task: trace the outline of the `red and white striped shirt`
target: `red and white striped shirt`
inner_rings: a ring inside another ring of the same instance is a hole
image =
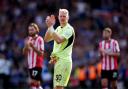
[[[35,67],[39,67],[42,68],[43,64],[42,66],[43,62],[43,56],[42,55],[38,55],[30,46],[30,50],[29,50],[27,55],[28,59],[28,68],[30,69]],[[29,40],[31,40],[33,45],[34,45],[34,48],[35,46],[38,50],[43,51],[44,51],[44,41],[42,37],[41,36],[37,36],[37,37],[38,38],[34,39],[30,37],[29,36]]]
[[[102,56],[102,70],[116,70],[118,68],[118,64],[117,61],[118,57],[117,56],[113,56],[105,55],[106,56]],[[117,41],[113,39],[111,39],[111,40],[106,42],[105,40],[101,41],[99,44],[99,48],[101,48],[105,50],[105,51],[112,52],[120,52],[119,45]]]

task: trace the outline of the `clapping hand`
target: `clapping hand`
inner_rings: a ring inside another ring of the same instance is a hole
[[[54,26],[55,22],[55,16],[53,15],[49,16],[47,16],[46,19],[46,21],[45,21],[48,28],[52,26]]]
[[[30,43],[32,38],[30,37],[29,37],[25,39],[25,47],[28,48],[30,47]]]

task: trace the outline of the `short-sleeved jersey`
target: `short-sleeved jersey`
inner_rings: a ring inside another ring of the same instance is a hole
[[[118,57],[117,56],[113,56],[105,55],[106,56],[102,56],[101,61],[102,59],[102,70],[116,70],[118,67],[118,65],[117,61]],[[107,42],[104,40],[99,43],[99,48],[101,48],[105,50],[105,51],[112,52],[120,52],[120,50],[119,45],[117,40],[111,39],[111,40]]]
[[[73,27],[69,24],[65,24],[67,25],[63,27],[59,26],[58,25],[57,29],[54,31],[61,36],[63,36],[66,40],[63,42],[59,44],[55,41],[54,40],[54,45],[52,55],[56,55],[54,56],[65,59],[68,58],[68,59],[71,58],[73,45],[75,37],[75,33]]]
[[[43,64],[43,56],[42,55],[38,55],[31,47],[30,50],[29,50],[27,55],[28,63],[28,68],[31,69],[37,67],[38,67],[42,68]],[[35,47],[39,50],[43,52],[44,50],[44,41],[42,37],[41,36],[37,36],[37,37],[38,38],[34,39],[30,37],[27,39],[31,39],[32,43],[34,46]]]

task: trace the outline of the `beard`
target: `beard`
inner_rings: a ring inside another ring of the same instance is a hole
[[[104,40],[109,40],[109,37],[103,37]]]
[[[34,37],[36,34],[37,33],[29,33],[29,36]]]

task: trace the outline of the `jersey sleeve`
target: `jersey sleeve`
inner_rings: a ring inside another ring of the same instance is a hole
[[[115,48],[116,52],[120,52],[120,50],[119,45],[117,41],[115,41]]]
[[[43,38],[40,38],[40,50],[43,51],[44,51],[44,42]]]
[[[69,39],[73,34],[73,29],[71,28],[67,28],[67,30],[64,30],[64,33],[63,31],[62,35],[65,39]]]

